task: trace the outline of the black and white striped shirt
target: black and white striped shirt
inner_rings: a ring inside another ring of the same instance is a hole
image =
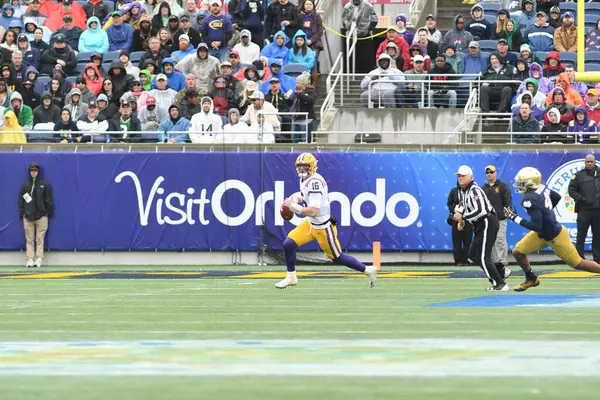
[[[491,214],[495,214],[494,209],[482,188],[480,188],[474,181],[465,192],[460,191],[462,196],[459,211],[462,210],[463,219],[471,222],[475,222]]]

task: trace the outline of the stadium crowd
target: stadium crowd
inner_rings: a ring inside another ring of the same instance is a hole
[[[469,15],[455,15],[453,28],[443,34],[437,28],[436,15],[427,15],[426,25],[413,31],[406,28],[406,15],[398,15],[395,19],[396,25],[387,28],[386,38],[377,49],[374,61],[376,66],[362,80],[361,104],[365,107],[407,108],[424,107],[458,107],[457,92],[468,92],[468,84],[464,81],[478,78],[488,82],[481,85],[479,106],[482,112],[512,113],[511,132],[540,132],[540,135],[513,135],[513,141],[519,143],[561,142],[568,143],[597,143],[600,118],[599,87],[596,83],[575,82],[576,55],[578,38],[574,12],[562,12],[558,0],[524,0],[508,2],[515,10],[490,7],[496,17],[486,17],[485,10],[489,3],[485,2],[473,4]],[[585,46],[587,56],[600,63],[600,7],[596,13],[595,26],[586,29]],[[362,12],[364,22],[374,21],[371,14]],[[359,7],[369,8],[364,1]],[[505,81],[519,81],[511,84]]]
[[[68,143],[77,142],[127,143],[143,141],[174,143],[261,143],[310,141],[315,118],[316,85],[319,53],[322,49],[323,24],[315,8],[315,0],[210,0],[120,1],[91,0],[83,1],[63,0],[57,3],[49,0],[5,0],[0,18],[0,112],[3,116],[0,143],[19,143],[36,141]]]

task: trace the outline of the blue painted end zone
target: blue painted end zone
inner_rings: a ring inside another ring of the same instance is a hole
[[[486,296],[471,298],[449,302],[435,304],[429,305],[432,307],[515,307],[519,306],[558,307],[562,306],[569,307],[588,307],[600,304],[600,295],[568,294],[533,294],[511,295],[504,295],[500,294],[493,296]]]

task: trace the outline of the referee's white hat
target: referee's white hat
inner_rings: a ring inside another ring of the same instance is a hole
[[[473,175],[473,171],[472,170],[469,166],[465,165],[461,165],[458,170],[455,174],[457,176],[461,175],[459,176]]]

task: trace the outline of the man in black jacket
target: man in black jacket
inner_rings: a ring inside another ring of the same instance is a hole
[[[297,30],[298,11],[297,7],[291,4],[289,0],[280,0],[271,2],[267,9],[267,14],[265,26],[267,38],[271,43],[273,41],[273,37],[277,32],[281,30],[289,37],[293,37]],[[289,41],[287,46],[290,48],[294,45]]]
[[[269,81],[270,90],[265,96],[265,101],[271,103],[276,108],[278,112],[289,113],[293,102],[287,94],[281,92],[281,86],[279,78],[273,76]],[[290,142],[291,137],[290,133],[292,129],[292,119],[290,115],[280,115],[281,121],[281,134],[276,135],[277,142]]]
[[[452,218],[456,206],[460,204],[464,193],[462,193],[457,182],[457,186],[450,191],[447,201],[449,216],[447,219],[447,223],[452,226],[452,233],[453,253],[455,265],[465,266],[470,265],[468,260],[471,242],[473,235],[473,226],[468,222],[466,222],[464,228],[462,230],[458,230],[458,222]]]
[[[55,67],[59,66],[65,74],[70,75],[74,73],[77,62],[77,56],[71,47],[66,45],[64,34],[59,33],[55,37],[53,47],[49,48],[43,52],[40,62],[40,73],[51,75]]]
[[[36,163],[31,163],[28,170],[29,176],[28,182],[24,183],[21,187],[19,197],[19,202],[20,218],[23,220],[26,239],[26,256],[27,258],[26,267],[41,267],[44,255],[44,244],[45,234],[48,228],[48,218],[52,217],[54,208],[52,194],[52,188],[45,180],[41,179],[40,172],[40,165]]]
[[[137,142],[142,130],[141,123],[133,111],[127,98],[123,97],[120,100],[120,111],[113,118],[109,120],[109,131],[114,132],[122,132],[120,133],[110,133],[111,143],[133,143]]]
[[[573,175],[568,188],[568,195],[575,200],[575,213],[577,213],[577,232],[576,247],[580,256],[584,259],[584,248],[586,236],[591,225],[592,231],[592,249],[594,261],[600,262],[600,168],[596,164],[595,156],[589,153],[585,158],[585,168]]]
[[[451,81],[458,78],[455,76],[447,76],[456,74],[450,64],[446,62],[446,56],[443,54],[439,54],[435,59],[435,66],[431,68],[430,73],[435,76],[430,77],[435,83],[432,82],[428,91],[429,105],[430,107],[441,106],[446,106],[449,108],[456,108],[457,102],[457,92],[452,89]]]
[[[487,181],[482,188],[496,212],[499,220],[499,228],[492,252],[491,257],[498,270],[503,270],[508,263],[507,254],[508,254],[507,235],[507,220],[503,210],[506,207],[512,209],[512,194],[510,186],[497,178],[497,168],[493,165],[488,165],[485,170]],[[502,263],[502,266],[497,265]]]
[[[512,98],[515,92],[514,84],[504,83],[486,83],[481,85],[480,104],[482,112],[489,112],[491,103],[493,102],[498,104],[497,112],[510,112],[510,106]],[[502,64],[498,53],[490,54],[488,68],[483,71],[481,80],[486,81],[502,81],[515,80],[516,68],[509,64]]]

